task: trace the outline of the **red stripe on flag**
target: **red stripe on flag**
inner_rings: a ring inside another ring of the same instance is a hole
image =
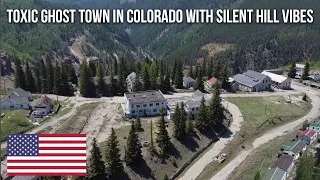
[[[39,140],[39,143],[52,144],[79,144],[81,143],[86,144],[86,141],[80,140],[76,141],[78,140],[71,140],[73,141],[67,140],[58,140],[54,141],[56,140],[51,141],[45,140]]]
[[[62,169],[62,167],[59,166],[12,166],[10,167],[6,168],[8,169]],[[86,166],[66,166],[64,167],[63,168],[66,169],[86,169]]]
[[[7,163],[86,163],[86,160],[7,160]],[[8,167],[9,169],[9,166]]]
[[[39,147],[39,150],[86,150],[86,147]]]
[[[86,137],[86,134],[40,134],[37,136],[42,137]]]
[[[86,156],[86,153],[39,153],[39,156]]]
[[[64,172],[60,173],[53,173],[49,172],[47,173],[7,173],[8,176],[86,176],[86,173],[62,173]]]

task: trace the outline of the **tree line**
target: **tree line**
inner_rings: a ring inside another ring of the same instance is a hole
[[[50,61],[44,62],[44,60],[40,60],[39,64],[32,68],[30,67],[30,63],[26,61],[22,61],[17,58],[14,59],[15,67],[15,87],[17,88],[19,87],[32,93],[53,93],[58,95],[69,96],[73,94],[72,87],[69,82],[76,84],[78,83],[77,77],[74,68],[70,65],[63,63],[56,63],[54,66]]]

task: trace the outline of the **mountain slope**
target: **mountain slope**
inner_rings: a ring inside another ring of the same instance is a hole
[[[120,57],[136,58],[136,48],[131,42],[129,37],[125,31],[113,25],[81,24],[77,21],[73,24],[44,24],[40,23],[34,24],[9,24],[7,21],[7,16],[6,9],[20,8],[25,9],[52,9],[79,8],[74,5],[54,4],[39,0],[35,0],[31,1],[27,0],[19,0],[11,1],[7,0],[1,2],[1,20],[2,24],[0,29],[1,33],[1,39],[2,45],[1,49],[6,51],[12,55],[14,54],[29,60],[39,58],[44,52],[53,51],[62,58],[70,55],[70,47],[74,42],[75,39],[82,39],[82,56],[96,56],[103,59],[110,57],[114,54]]]

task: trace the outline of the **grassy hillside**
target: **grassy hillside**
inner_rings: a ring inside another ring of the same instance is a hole
[[[44,24],[40,23],[34,24],[8,24],[6,9],[50,9],[78,8],[77,6],[73,5],[52,4],[41,0],[18,0],[12,1],[6,0],[1,2],[1,22],[2,24],[0,28],[2,45],[1,49],[6,51],[12,55],[14,54],[20,56],[25,59],[34,59],[39,58],[42,53],[49,51],[54,51],[63,56],[68,54],[68,47],[70,44],[70,38],[84,35],[89,43],[99,50],[98,52],[104,52],[111,54],[119,50],[123,52],[136,51],[127,34],[127,33],[119,28],[111,25],[82,24],[78,23],[70,24]],[[103,56],[88,47],[86,54],[90,55]]]

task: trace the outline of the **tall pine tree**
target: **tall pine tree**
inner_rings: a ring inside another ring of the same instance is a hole
[[[305,65],[301,78],[301,80],[308,80],[309,78],[310,64],[308,61]]]
[[[197,129],[201,132],[203,132],[207,131],[210,126],[210,123],[208,119],[207,108],[205,104],[205,100],[203,96],[201,102],[199,109],[196,119],[196,121],[195,125]]]
[[[100,149],[97,144],[96,139],[97,138],[94,138],[92,144],[92,149],[90,150],[91,156],[89,160],[87,168],[88,168],[88,171],[87,176],[88,180],[105,179],[106,177],[106,168],[103,161],[102,162],[102,157]]]
[[[114,129],[112,127],[111,132],[111,133],[107,141],[106,148],[105,156],[106,158],[106,171],[108,179],[121,179],[120,177],[122,176],[123,172],[123,167],[122,162],[120,158],[121,156],[120,154],[119,143],[116,136]]]
[[[111,67],[110,74],[110,95],[113,96],[117,95],[117,88],[116,79],[114,77],[114,72],[112,68]]]
[[[85,62],[81,65],[80,72],[80,92],[83,97],[94,97],[96,96],[95,87],[90,71],[86,62]]]
[[[201,71],[197,68],[199,67],[196,68],[198,73],[194,88],[194,90],[198,90],[202,92],[204,91],[204,84],[203,83]]]
[[[142,154],[140,141],[135,129],[134,121],[132,121],[131,129],[130,130],[127,140],[127,146],[125,154],[125,158],[124,160],[127,166],[132,167],[137,167],[141,161],[142,159]]]
[[[21,63],[21,61],[17,58],[15,58],[15,68],[16,66],[15,71],[15,87],[17,88],[19,87],[23,89],[26,89],[26,85],[25,76]]]
[[[53,93],[54,91],[54,73],[51,61],[48,61],[47,64],[47,83],[48,93]]]
[[[36,92],[36,89],[35,80],[31,71],[29,67],[29,63],[27,61],[26,66],[25,72],[26,82],[26,90],[30,91],[32,93]]]
[[[53,92],[58,95],[61,94],[61,90],[63,87],[61,85],[61,72],[59,64],[57,63],[54,69],[54,83]]]
[[[142,76],[143,80],[143,90],[150,90],[151,85],[150,81],[150,77],[149,73],[148,66],[146,63],[143,67],[143,72],[142,70],[143,78]]]
[[[41,86],[42,88],[41,83],[40,72],[38,68],[35,68],[34,72],[35,74],[36,89],[36,92],[40,93],[41,91]]]
[[[218,80],[214,86],[214,90],[213,90],[209,106],[209,117],[210,125],[212,126],[216,124],[220,124],[222,121],[224,117],[223,110],[223,108],[221,104],[221,101],[219,87],[218,82]]]
[[[97,87],[99,91],[99,93],[103,96],[107,96],[108,94],[107,89],[107,85],[104,80],[104,71],[101,63],[100,62],[97,66],[97,71],[96,69],[97,77]]]
[[[175,77],[174,81],[177,89],[182,89],[183,87],[183,66],[181,62],[179,61],[177,64],[177,71],[175,73]]]
[[[296,63],[294,62],[293,61],[289,69],[288,76],[289,78],[293,78],[294,79],[296,75]]]
[[[48,78],[47,69],[43,59],[40,62],[40,73],[41,87],[42,85],[41,90],[42,93],[47,93],[48,91]]]
[[[159,153],[162,158],[164,158],[168,155],[170,146],[170,138],[168,134],[168,132],[166,128],[167,127],[167,123],[164,118],[164,113],[162,108],[161,111],[161,117],[158,121],[157,124],[158,130],[157,134],[156,141],[160,149],[160,151]]]

